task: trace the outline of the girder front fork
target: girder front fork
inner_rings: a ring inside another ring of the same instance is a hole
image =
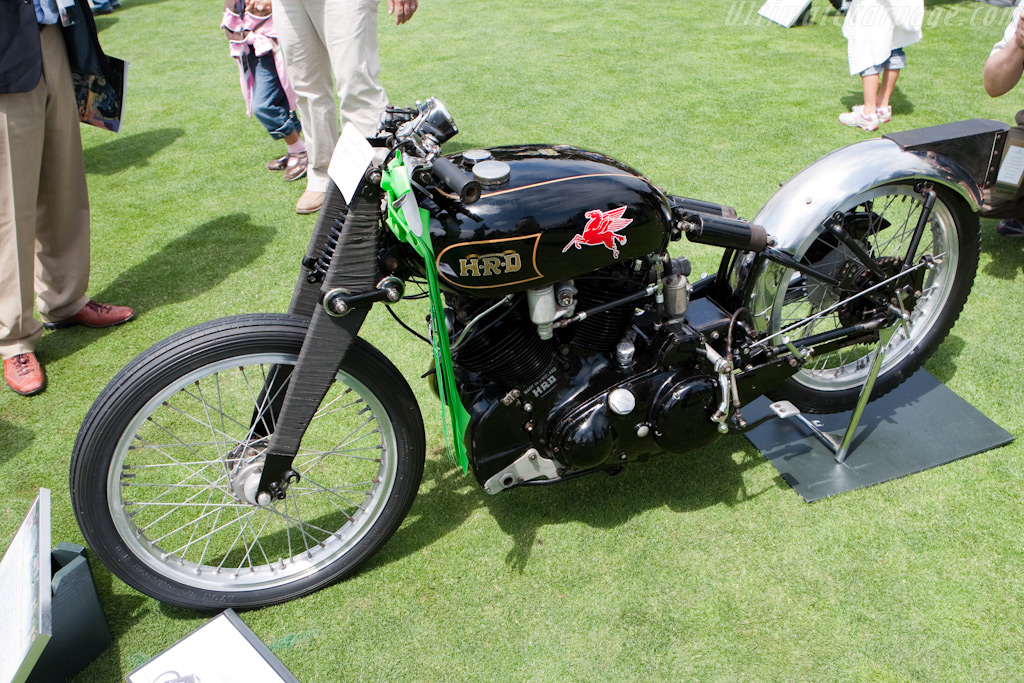
[[[348,207],[340,191],[332,182],[319,216],[289,308],[289,313],[310,317],[310,324],[296,363],[290,372],[272,373],[275,378],[264,387],[262,395],[275,397],[258,408],[253,419],[253,433],[256,438],[269,437],[256,498],[261,505],[285,497],[289,486],[302,476],[292,466],[304,433],[336,376],[347,351],[366,317],[370,308],[359,308],[342,317],[331,315],[321,304],[326,292],[337,290],[359,293],[373,288],[378,279],[377,255],[381,194],[380,187],[366,182]]]

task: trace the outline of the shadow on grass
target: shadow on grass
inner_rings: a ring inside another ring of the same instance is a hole
[[[21,451],[25,450],[35,437],[35,432],[11,423],[1,418],[0,419],[0,463],[10,460],[17,456]]]
[[[546,487],[524,487],[491,497],[475,481],[437,454],[425,464],[424,483],[403,526],[360,571],[367,571],[414,554],[460,527],[478,508],[487,507],[502,529],[514,542],[506,560],[512,570],[523,572],[545,526],[581,521],[595,527],[612,529],[649,510],[665,506],[679,512],[698,510],[718,504],[734,505],[758,497],[762,492],[750,493],[743,482],[743,472],[766,463],[747,441],[737,437],[684,456],[663,455],[647,463],[633,463],[618,477],[600,474]],[[112,574],[98,562],[92,561],[100,592],[114,638],[114,645],[86,671],[93,675],[116,670],[122,657],[116,643],[148,612],[147,599],[136,593],[114,595]],[[175,620],[194,620],[206,617],[202,613],[158,603],[162,617]],[[737,449],[745,452],[739,463],[732,456]],[[145,662],[128,662],[135,668]]]
[[[927,364],[927,370],[942,383],[947,384],[955,377],[957,369],[957,360],[966,348],[966,341],[961,337],[951,333],[942,343],[938,349],[929,360]]]
[[[115,14],[120,14],[129,9],[142,7],[144,6],[166,2],[168,0],[126,0],[121,3],[121,7],[117,10],[115,10]],[[118,16],[108,14],[94,17],[97,28],[97,33],[101,32],[117,24],[120,20]]]
[[[417,552],[458,528],[475,510],[483,505],[484,492],[471,475],[465,475],[442,455],[436,454],[425,463],[423,483],[406,520],[398,531],[367,564],[364,572],[375,566],[392,562]]]
[[[274,227],[255,225],[247,214],[233,214],[218,218],[198,226],[188,233],[172,241],[137,265],[123,272],[104,290],[89,295],[97,301],[132,306],[138,316],[160,307],[190,300],[213,288],[233,273],[242,269],[260,257],[277,232]],[[117,328],[94,329],[77,327],[54,334],[45,334],[36,349],[48,362],[70,355]]]
[[[1003,280],[1014,280],[1024,267],[1024,239],[1001,236],[995,231],[999,221],[994,219],[983,219],[981,223],[982,240],[980,249],[982,253],[989,255],[990,259],[981,271],[985,274]]]
[[[766,463],[745,440],[730,439],[686,455],[661,455],[646,463],[632,463],[614,478],[602,473],[548,486],[521,487],[493,496],[487,495],[472,477],[464,475],[444,461],[428,461],[423,480],[428,483],[416,499],[407,522],[368,565],[385,564],[416,552],[457,528],[478,508],[485,506],[514,544],[506,559],[511,569],[522,572],[526,567],[543,527],[581,521],[598,528],[612,529],[649,510],[664,507],[681,512],[701,509],[719,504],[733,505],[757,497],[746,490],[742,472]],[[732,456],[737,447],[745,452],[738,464]]]
[[[894,90],[890,98],[890,104],[893,116],[900,116],[912,114],[914,110],[914,104],[902,93],[901,89],[897,86]],[[846,111],[851,111],[853,106],[863,104],[863,91],[859,89],[851,92],[839,98]]]
[[[734,505],[758,496],[747,491],[742,475],[744,471],[766,463],[746,441],[732,439],[683,455],[661,455],[646,463],[634,463],[614,477],[599,473],[592,476],[542,489],[520,489],[494,497],[486,496],[485,503],[503,531],[513,539],[513,547],[506,558],[509,568],[520,573],[525,570],[534,547],[541,542],[540,531],[545,526],[580,521],[597,528],[612,529],[649,510],[665,507],[677,512],[694,511],[720,504]],[[739,464],[732,457],[737,446],[746,452]]]
[[[133,166],[141,167],[148,165],[149,159],[184,135],[184,128],[165,128],[117,138],[111,141],[84,150],[84,156],[87,173],[103,175],[113,175]]]
[[[127,10],[144,7],[155,4],[161,4],[169,0],[121,0],[121,7],[119,12],[123,12]]]
[[[119,19],[109,15],[94,17],[97,33],[100,33],[109,28],[119,23]]]

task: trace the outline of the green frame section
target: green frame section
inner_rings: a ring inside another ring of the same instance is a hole
[[[456,385],[448,332],[445,326],[444,306],[440,291],[439,278],[433,246],[429,236],[429,213],[418,206],[412,189],[409,170],[400,151],[384,170],[381,185],[387,196],[386,224],[399,240],[408,244],[423,258],[428,284],[431,315],[431,333],[438,389],[443,408],[442,416],[445,432],[450,432],[451,442],[449,452],[464,473],[468,472],[468,459],[465,444],[465,434],[470,418],[459,396]]]

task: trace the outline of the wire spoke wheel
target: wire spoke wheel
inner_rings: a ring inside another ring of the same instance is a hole
[[[271,406],[279,403],[288,387],[305,328],[303,319],[279,316],[211,322],[190,344],[164,343],[142,355],[119,376],[97,402],[77,443],[72,476],[77,510],[87,539],[112,571],[133,586],[166,602],[200,608],[223,604],[248,608],[283,601],[316,589],[354,570],[392,534],[412,503],[422,470],[422,422],[402,377],[377,351],[357,340],[304,435],[292,467],[300,476],[283,498],[260,506],[255,499],[268,439],[276,427]]]
[[[844,228],[894,282],[880,287],[875,295],[887,299],[898,289],[904,290],[903,308],[909,310],[910,320],[900,325],[888,344],[874,393],[876,397],[896,387],[927,359],[952,328],[966,300],[978,261],[977,219],[959,199],[943,188],[935,188],[938,195],[916,248],[912,240],[926,200],[909,181],[875,188],[852,198],[842,210]],[[789,337],[797,340],[867,320],[874,306],[867,297],[856,298],[801,271],[769,263],[763,276],[779,284],[768,309],[760,318],[767,334],[788,330]],[[856,344],[811,357],[797,374],[772,395],[794,402],[801,409],[818,413],[851,408],[868,376],[874,344]],[[859,286],[860,291],[881,283],[883,278],[868,271],[851,250],[823,227],[817,236],[797,258],[819,272]],[[905,262],[918,270],[899,277]]]

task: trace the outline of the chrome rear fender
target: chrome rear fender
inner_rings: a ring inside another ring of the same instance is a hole
[[[983,200],[982,187],[962,163],[931,151],[905,149],[891,139],[877,138],[853,144],[830,153],[803,169],[789,180],[772,196],[752,221],[766,230],[775,248],[799,259],[824,228],[824,222],[853,197],[877,187],[900,181],[929,181],[948,188],[963,198],[973,211],[977,211]],[[737,306],[744,305],[752,312],[759,311],[772,301],[780,283],[776,277],[763,277],[768,261],[761,253],[745,252],[736,254],[728,271],[727,285]]]

